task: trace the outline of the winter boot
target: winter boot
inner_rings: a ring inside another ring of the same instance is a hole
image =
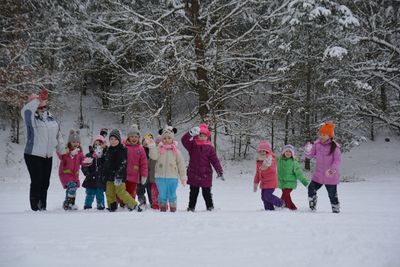
[[[171,202],[170,204],[169,202],[170,212],[176,212],[177,208],[177,203],[175,202]]]
[[[332,212],[335,213],[340,213],[340,204],[339,203],[337,204],[331,204],[332,208]]]
[[[110,203],[109,207],[107,209],[111,212],[115,212],[117,210],[118,206],[119,205],[115,202],[111,203]]]
[[[91,209],[93,208],[90,206],[84,206],[84,210]]]
[[[309,206],[311,210],[312,211],[316,211],[317,201],[317,195],[312,196],[314,197],[310,197],[308,198],[309,202]]]
[[[160,204],[159,207],[160,207],[160,211],[162,212],[166,212],[167,210],[167,205],[165,204]]]
[[[63,204],[64,211],[65,210],[77,210],[78,208],[75,204],[75,197],[67,197]]]
[[[214,207],[212,205],[211,207],[207,207],[207,211],[213,211],[214,209]]]
[[[187,210],[189,212],[195,212],[195,208],[192,208],[188,207]]]

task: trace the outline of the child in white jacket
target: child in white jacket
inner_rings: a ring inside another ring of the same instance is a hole
[[[159,203],[160,211],[165,212],[167,211],[167,203],[169,203],[170,211],[175,212],[177,208],[177,200],[176,191],[178,184],[178,177],[184,187],[187,181],[184,160],[181,153],[177,147],[177,143],[174,139],[174,133],[176,133],[176,129],[168,125],[162,132],[162,140],[157,147],[152,139],[146,140],[150,152],[149,153],[150,158],[157,161],[155,169],[155,177],[156,183],[159,193],[158,199]]]

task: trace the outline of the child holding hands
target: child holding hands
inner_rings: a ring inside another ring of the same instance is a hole
[[[300,180],[303,185],[307,187],[310,181],[306,178],[300,165],[295,159],[295,151],[293,145],[285,145],[283,149],[282,154],[278,159],[278,165],[277,169],[278,173],[279,186],[282,190],[282,194],[281,198],[285,203],[286,207],[292,210],[296,210],[297,208],[293,202],[290,194],[293,190],[297,188],[297,180]]]
[[[261,191],[261,198],[263,202],[265,210],[275,210],[275,207],[285,207],[285,202],[279,198],[272,194],[278,186],[277,172],[276,161],[275,156],[268,141],[262,140],[258,146],[258,156],[256,164],[256,173],[254,178],[254,182],[253,189],[255,193],[260,185]]]

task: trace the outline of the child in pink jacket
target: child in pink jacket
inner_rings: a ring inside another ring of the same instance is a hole
[[[340,213],[340,205],[337,193],[337,185],[339,182],[340,175],[341,153],[339,144],[333,141],[335,124],[331,122],[326,122],[319,128],[319,138],[313,145],[309,144],[305,146],[305,154],[307,158],[311,159],[315,157],[316,159],[316,164],[311,183],[308,185],[308,192],[309,206],[312,211],[316,211],[317,201],[317,190],[321,188],[323,184],[327,189],[333,213]]]
[[[127,179],[125,183],[126,185],[126,191],[135,199],[136,197],[138,185],[140,182],[143,186],[146,183],[148,175],[148,162],[147,158],[146,153],[143,147],[140,143],[140,133],[137,125],[133,125],[128,131],[126,140],[125,144],[127,151]],[[145,207],[145,203],[141,203],[138,207],[138,211],[142,211]]]
[[[85,157],[81,149],[79,133],[79,130],[75,130],[71,129],[69,134],[68,141],[66,149],[63,154],[57,153],[60,160],[59,171],[59,177],[62,185],[66,192],[65,200],[63,204],[64,210],[70,210],[77,209],[77,206],[75,205],[76,191],[80,186],[79,172]]]
[[[284,207],[285,204],[283,200],[273,194],[274,190],[278,187],[277,166],[275,156],[268,141],[262,140],[258,146],[258,155],[256,169],[256,173],[254,179],[254,193],[257,189],[259,185],[261,189],[261,198],[263,202],[265,210],[275,210],[275,207]]]

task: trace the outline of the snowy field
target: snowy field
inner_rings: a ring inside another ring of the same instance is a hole
[[[395,267],[400,266],[400,159],[399,155],[400,137],[386,144],[381,137],[377,142],[365,142],[350,152],[343,155],[342,175],[354,181],[339,184],[338,190],[341,207],[341,214],[332,214],[327,193],[324,187],[318,191],[319,200],[317,213],[309,213],[306,188],[301,185],[291,194],[299,210],[263,211],[260,192],[252,193],[252,183],[255,163],[251,161],[237,162],[223,162],[226,181],[215,180],[213,188],[215,211],[207,212],[200,193],[195,214],[184,211],[188,202],[189,188],[180,186],[178,190],[178,213],[161,213],[150,210],[140,213],[123,210],[114,212],[92,210],[64,211],[61,206],[65,193],[61,186],[57,175],[58,159],[54,158],[52,175],[49,189],[47,212],[32,212],[29,205],[29,177],[23,158],[24,141],[21,145],[6,144],[6,132],[0,130],[0,141],[4,144],[0,150],[0,266],[32,267],[37,266],[176,266],[294,266],[376,266]],[[63,116],[63,131],[66,135],[74,119]],[[82,209],[85,194],[83,188],[77,191],[77,204]],[[88,137],[83,136],[83,147],[87,149]],[[280,195],[279,188],[275,194]],[[99,129],[102,125],[94,125]],[[103,116],[103,121],[109,120]]]
[[[226,182],[216,180],[213,188],[216,211],[206,213],[203,199],[199,199],[196,213],[185,212],[189,188],[178,187],[178,212],[173,214],[148,211],[142,213],[123,211],[112,213],[107,211],[85,210],[66,212],[60,208],[65,194],[59,183],[56,168],[53,172],[48,199],[48,212],[30,212],[28,197],[29,178],[23,161],[12,168],[0,170],[0,212],[1,232],[0,266],[219,266],[384,266],[391,267],[400,266],[400,213],[399,204],[400,181],[399,142],[386,143],[377,141],[363,144],[344,156],[343,174],[361,181],[339,184],[338,191],[342,208],[340,214],[332,214],[326,190],[322,188],[319,192],[318,212],[314,213],[308,212],[306,190],[300,183],[293,195],[294,201],[299,207],[298,211],[263,211],[259,193],[252,193],[253,162],[235,163],[225,163]],[[77,199],[78,206],[83,207],[84,191],[79,189]]]

